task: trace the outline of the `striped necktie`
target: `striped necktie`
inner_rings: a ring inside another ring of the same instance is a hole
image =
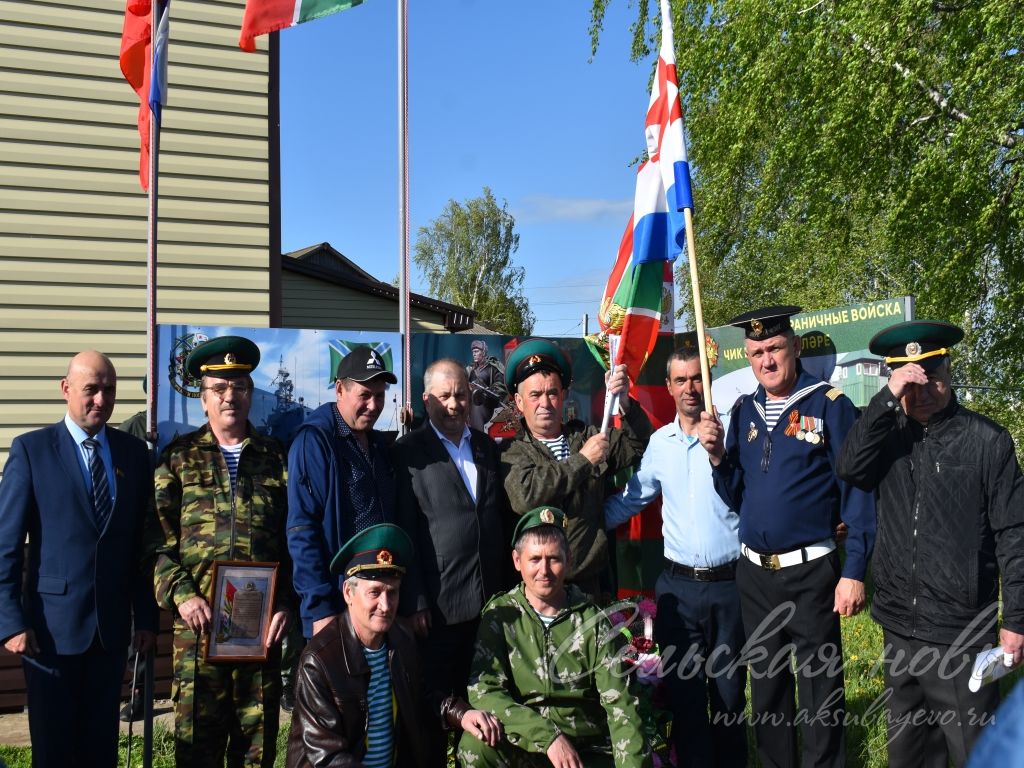
[[[102,532],[112,510],[112,502],[107,475],[99,450],[100,446],[98,441],[90,438],[82,442],[89,451],[89,469],[92,482],[92,490],[95,518],[98,529]]]

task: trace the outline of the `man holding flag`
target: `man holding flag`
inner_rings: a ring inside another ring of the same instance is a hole
[[[606,478],[635,463],[639,459],[653,429],[641,407],[627,398],[622,401],[623,427],[605,432],[576,420],[563,424],[563,407],[571,377],[571,367],[560,349],[551,340],[529,339],[518,346],[509,357],[506,371],[507,383],[523,416],[523,430],[504,451],[501,458],[505,489],[514,512],[520,516],[540,506],[557,506],[566,513],[568,542],[572,561],[566,578],[594,600],[600,597],[608,563],[608,542],[604,529],[603,504]],[[607,379],[607,391],[615,396],[628,392],[629,382],[624,366],[617,366]]]

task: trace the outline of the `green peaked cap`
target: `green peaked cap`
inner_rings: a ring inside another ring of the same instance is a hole
[[[348,577],[355,576],[370,578],[377,576],[391,576],[404,574],[409,566],[413,555],[413,545],[405,531],[397,525],[386,523],[368,527],[356,534],[345,543],[330,563],[330,570],[332,574]]]

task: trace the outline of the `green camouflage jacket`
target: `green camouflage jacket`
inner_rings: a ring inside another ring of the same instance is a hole
[[[164,451],[155,473],[156,522],[149,534],[149,548],[156,558],[154,576],[156,599],[161,607],[174,611],[183,602],[197,595],[211,600],[212,565],[215,560],[279,561],[276,595],[277,610],[291,608],[291,567],[286,544],[287,492],[287,461],[278,441],[257,434],[251,424],[240,455],[236,485],[236,498],[232,498],[229,470],[208,424],[195,431],[176,438]]]
[[[567,533],[572,561],[567,580],[581,582],[598,578],[608,563],[608,541],[604,528],[603,502],[607,494],[606,479],[639,461],[652,433],[650,422],[640,405],[634,401],[622,421],[622,428],[609,430],[610,451],[607,461],[594,467],[579,451],[588,439],[599,432],[599,428],[574,420],[564,425],[563,430],[569,445],[570,455],[564,462],[558,462],[545,444],[534,439],[524,425],[517,438],[504,444],[501,458],[505,490],[513,511],[519,516],[539,506],[550,505],[561,509],[567,515]]]
[[[493,597],[483,609],[468,692],[470,703],[501,720],[509,743],[530,753],[544,754],[557,736],[564,733],[577,750],[597,749],[612,754],[617,768],[650,766],[651,756],[640,726],[637,697],[629,690],[630,681],[620,657],[625,640],[621,632],[614,632],[606,615],[570,584],[567,606],[546,629],[527,600],[522,584],[505,593]]]

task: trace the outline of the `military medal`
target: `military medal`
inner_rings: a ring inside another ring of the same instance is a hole
[[[750,422],[749,429],[747,435],[748,443],[752,442],[756,439],[758,432],[757,428],[754,422]]]
[[[813,445],[819,444],[822,440],[820,433],[819,421],[814,417],[808,417],[801,419],[801,429],[797,436],[799,440],[800,438]]]

